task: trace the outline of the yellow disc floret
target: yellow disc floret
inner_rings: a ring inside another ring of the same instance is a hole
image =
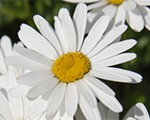
[[[106,0],[110,3],[116,5],[120,5],[124,0]]]
[[[61,56],[56,60],[54,62],[52,69],[53,74],[58,78],[60,82],[66,82],[64,83],[75,82],[77,80],[81,79],[90,69],[91,67],[89,59],[84,55],[82,53],[78,52],[74,52],[72,53],[68,53]]]

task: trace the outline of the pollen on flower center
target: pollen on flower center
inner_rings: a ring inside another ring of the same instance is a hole
[[[91,67],[89,59],[84,55],[82,53],[78,52],[74,52],[72,53],[68,53],[61,56],[57,59],[54,62],[52,69],[53,74],[58,78],[60,82],[66,82],[64,83],[75,82],[77,80],[81,79],[90,69]]]
[[[112,4],[117,5],[121,4],[124,0],[107,0],[108,2]]]

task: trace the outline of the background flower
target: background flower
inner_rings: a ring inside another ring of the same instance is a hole
[[[139,32],[143,29],[144,25],[149,31],[150,29],[150,21],[149,23],[150,17],[150,9],[147,7],[150,5],[150,1],[148,0],[143,1],[141,0],[99,0],[82,0],[82,1],[83,2],[92,3],[94,3],[88,6],[88,10],[90,10],[88,16],[88,23],[89,23],[87,27],[87,31],[89,31],[91,27],[100,16],[105,15],[109,15],[112,22],[110,24],[110,28],[114,26],[114,25],[116,26],[122,24],[124,24],[126,19],[128,24],[129,24],[132,29],[138,32]],[[63,1],[76,2],[81,2],[81,1],[79,0],[65,0]]]

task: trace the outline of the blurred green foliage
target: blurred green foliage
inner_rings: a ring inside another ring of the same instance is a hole
[[[143,80],[141,83],[137,84],[129,84],[117,83],[106,81],[102,81],[108,84],[116,93],[116,95],[118,99],[121,103],[123,105],[124,109],[123,113],[121,113],[121,117],[123,116],[130,107],[138,102],[143,102],[146,106],[149,111],[150,111],[150,62],[150,32],[146,29],[139,33],[137,33],[128,28],[128,29],[122,36],[122,40],[127,39],[136,39],[138,42],[136,46],[129,51],[130,52],[134,52],[137,54],[137,58],[129,62],[119,66],[120,67],[127,69],[132,70],[139,73],[143,76]],[[72,16],[73,13],[76,5],[63,2],[60,0],[35,0],[31,1],[27,0],[1,0],[0,5],[0,36],[7,35],[15,42],[19,41],[17,34],[19,30],[22,23],[24,23],[28,24],[36,29],[35,25],[33,21],[33,15],[38,14],[42,15],[45,19],[47,19],[52,26],[53,26],[54,22],[53,17],[58,14],[59,9],[63,7],[66,7],[70,12]]]

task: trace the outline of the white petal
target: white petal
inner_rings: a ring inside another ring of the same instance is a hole
[[[123,8],[127,11],[130,11],[136,8],[136,3],[134,1],[128,0],[129,1],[124,1],[122,4]]]
[[[74,14],[73,18],[77,34],[77,50],[79,51],[83,41],[85,31],[87,20],[87,8],[85,4],[81,3],[80,2],[77,6],[75,11]]]
[[[7,67],[5,63],[4,62],[4,53],[3,55],[2,51],[0,47],[0,63],[1,69],[0,70],[0,74],[6,74],[7,70]]]
[[[52,93],[48,102],[47,108],[46,111],[49,116],[53,114],[57,111],[61,104],[63,100],[65,94],[66,88],[66,84],[64,83],[59,83],[54,89]]]
[[[145,21],[145,26],[149,31],[150,29],[150,11],[149,7],[139,6],[138,7],[138,8],[140,11]]]
[[[89,3],[98,1],[100,0],[62,0],[64,1],[76,3],[82,2]]]
[[[6,120],[1,114],[0,115],[0,120]]]
[[[12,112],[15,118],[18,119],[23,119],[23,110],[22,99],[20,98],[12,98],[8,96],[9,98],[9,104],[13,111]],[[7,91],[7,93],[9,89],[17,85],[17,81],[15,76],[13,72],[12,71],[8,71],[6,75],[6,79]]]
[[[22,24],[20,28],[22,29],[18,32],[18,33],[20,40],[30,49],[36,50],[37,51],[51,59],[55,59],[58,58],[58,55],[55,49],[51,44],[52,43],[48,42],[45,38],[32,28],[29,26],[25,24]]]
[[[103,1],[98,2],[88,5],[87,9],[89,10],[93,9],[106,5],[108,2],[104,0],[101,0]]]
[[[75,113],[77,109],[78,101],[78,94],[76,86],[74,83],[69,83],[67,86],[66,90],[65,101],[65,109],[69,116],[74,116]]]
[[[98,54],[92,57],[91,60],[97,59],[97,61],[101,61],[106,59],[110,59],[109,58],[125,51],[133,47],[137,42],[136,41],[131,39],[132,40],[127,40],[115,43],[110,45],[104,49]]]
[[[45,93],[55,87],[59,81],[57,79],[53,78],[49,79],[47,79],[34,85],[28,92],[28,95],[27,96],[32,99],[34,99]]]
[[[123,33],[127,28],[127,26],[125,25],[121,25],[117,27],[116,27],[109,31],[97,45],[98,46],[94,46],[96,47],[88,54],[86,55],[89,57],[90,57],[96,54],[103,49],[108,45],[111,43]]]
[[[4,60],[5,63],[18,68],[26,69],[35,71],[42,70],[50,70],[50,67],[48,66],[43,65],[37,62],[36,62],[24,57],[9,57],[5,58],[5,62]]]
[[[68,47],[70,51],[71,52],[75,52],[77,49],[77,40],[76,36],[77,38],[76,33],[73,22],[69,14],[68,13],[64,13],[61,18],[62,25],[65,37],[66,41],[68,45]]]
[[[13,111],[12,112],[15,118],[15,119],[19,120],[23,119],[23,115],[24,113],[23,109],[22,98],[11,98],[10,96],[9,100],[10,106]]]
[[[55,23],[54,24],[56,33],[59,39],[64,53],[68,53],[69,50],[68,46],[69,47],[66,41],[63,29],[61,21],[57,16],[54,17]],[[61,10],[60,9],[60,11],[61,11]]]
[[[28,49],[21,47],[17,46],[19,47],[15,47],[15,50],[19,53],[28,58],[34,61],[38,62],[47,66],[52,66],[53,62],[48,58],[37,52],[33,50]]]
[[[120,103],[118,101],[114,96],[111,96],[105,93],[96,87],[93,87],[92,89],[95,94],[100,101],[111,110],[118,113],[119,112],[121,112],[123,108],[122,107]]]
[[[42,114],[46,109],[48,101],[43,98],[46,97],[50,96],[51,92],[48,92],[46,93],[42,96],[36,99],[28,110],[27,115],[27,117],[31,120],[37,117],[37,116]]]
[[[12,56],[12,44],[11,40],[8,36],[4,35],[5,36],[2,36],[0,43],[0,45],[5,57],[8,56]]]
[[[31,87],[30,86],[22,85],[18,84],[20,85],[17,85],[17,86],[10,89],[9,91],[9,95],[12,97],[21,97],[27,95],[28,92]]]
[[[43,17],[39,15],[36,15],[32,18],[34,18],[34,23],[35,21],[36,25],[44,37],[48,40],[50,40],[48,41],[52,44],[59,54],[60,55],[62,55],[62,50],[59,40],[56,35],[54,30],[51,26]]]
[[[121,69],[119,68],[107,67],[103,69],[105,69],[105,70],[111,73],[113,72],[114,73],[125,76],[129,77],[133,80],[129,83],[137,83],[141,82],[142,78],[143,77],[139,74],[132,71]]]
[[[80,94],[79,98],[80,96],[80,100],[79,104],[82,111],[84,115],[87,120],[101,120],[101,117],[97,107],[93,108],[89,105],[82,95]]]
[[[102,79],[107,80],[118,82],[127,82],[128,83],[133,81],[130,77],[126,76],[113,72],[106,71],[108,70],[104,68],[96,68],[98,69],[94,69],[89,72],[90,74],[94,76]]]
[[[81,52],[85,54],[89,53],[96,45],[99,41],[104,33],[109,23],[109,17],[107,16],[102,16],[101,18],[97,20],[97,21],[93,26],[89,32],[87,37],[85,39],[83,45],[81,49]]]
[[[150,118],[147,110],[143,103],[137,103],[135,107],[135,111],[134,109],[135,113],[135,115],[134,115],[136,119],[143,120],[150,120]]]
[[[7,100],[1,91],[0,92],[0,110],[3,116],[4,116],[6,120],[15,120],[12,114],[9,104]]]
[[[148,0],[135,0],[133,1],[138,2],[136,3],[142,6],[146,6],[144,5],[149,6],[150,5],[150,1]]]
[[[135,9],[131,11],[127,11],[126,19],[131,28],[136,31],[139,32],[144,28],[144,21],[141,14],[137,8],[135,8]]]
[[[96,78],[88,74],[86,75],[85,76],[84,83],[85,81],[88,86],[89,84],[89,88],[91,84],[105,92],[110,95],[114,96],[115,94],[113,90],[105,84]]]
[[[30,72],[26,74],[21,75],[18,79],[18,83],[20,84],[33,85],[46,79],[51,79],[54,75],[48,70],[44,71],[38,71]]]
[[[100,7],[92,10],[89,12],[88,13],[88,20],[87,24],[86,33],[90,30],[97,20],[104,15],[108,15],[110,18],[110,22],[112,20],[116,13],[117,7],[111,4],[105,6],[104,7]]]
[[[7,88],[6,89],[7,91],[11,88],[17,85],[17,81],[15,76],[13,72],[9,70],[8,69],[6,76],[6,84]]]
[[[76,81],[76,83],[78,91],[84,98],[91,107],[95,108],[97,106],[97,102],[95,96],[91,90],[88,85],[87,86],[83,80],[78,80],[80,81]]]
[[[112,66],[127,62],[135,58],[136,56],[136,54],[134,53],[124,53],[117,55],[107,59],[100,61],[98,61],[98,57],[93,58],[95,57],[92,58],[94,59],[91,58],[90,60],[93,68],[101,67]]]
[[[126,12],[122,6],[120,6],[122,5],[118,6],[116,13],[115,20],[115,25],[117,26],[125,23],[126,13]]]

